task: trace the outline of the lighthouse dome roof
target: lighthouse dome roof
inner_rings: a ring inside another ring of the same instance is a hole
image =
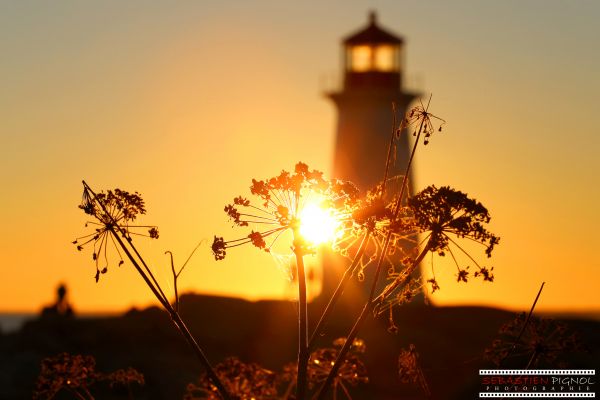
[[[369,15],[369,23],[367,27],[357,32],[346,37],[342,42],[347,45],[372,44],[403,44],[403,39],[385,30],[378,26],[376,13],[372,11]]]

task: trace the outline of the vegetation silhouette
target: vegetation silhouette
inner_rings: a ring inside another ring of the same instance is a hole
[[[108,255],[108,243],[112,244],[119,258],[119,266],[124,263],[121,251],[125,254],[162,306],[169,314],[173,323],[179,330],[191,347],[205,369],[212,382],[225,400],[229,399],[229,395],[200,347],[182,319],[176,308],[172,306],[149,266],[136,247],[133,242],[133,235],[146,236],[153,239],[158,239],[158,229],[154,226],[131,225],[138,215],[146,213],[144,201],[138,193],[130,193],[119,189],[109,190],[105,193],[101,192],[97,194],[83,181],[84,191],[80,208],[87,214],[95,218],[95,221],[85,223],[95,226],[93,233],[79,238],[73,242],[80,251],[86,244],[93,243],[93,253],[92,258],[95,262],[96,270],[95,280],[98,282],[100,274],[105,274],[109,268],[106,266],[99,270],[99,261],[101,257],[108,266],[109,260]],[[147,229],[147,234],[137,233],[135,228],[142,228]],[[85,240],[81,245],[79,240]],[[175,280],[178,274],[174,274]]]
[[[133,399],[132,385],[144,385],[144,376],[133,368],[122,369],[109,373],[103,373],[96,370],[96,362],[93,356],[75,355],[62,353],[52,357],[48,357],[42,361],[41,371],[38,377],[33,395],[33,399],[53,399],[62,391],[67,391],[78,399],[85,400],[95,399],[91,392],[91,387],[104,382],[112,389],[116,387],[126,388],[129,398]]]
[[[481,245],[489,258],[500,239],[487,229],[491,214],[480,202],[449,186],[430,186],[412,196],[408,194],[410,170],[418,145],[428,145],[434,132],[441,132],[445,121],[429,112],[429,103],[416,106],[396,122],[395,114],[387,158],[383,161],[383,181],[363,196],[352,183],[326,178],[300,161],[291,173],[284,171],[272,178],[253,181],[249,191],[261,201],[258,205],[239,195],[223,209],[235,226],[250,230],[239,239],[227,240],[216,234],[211,247],[216,260],[224,260],[229,249],[248,244],[270,253],[278,241],[289,240],[283,246],[290,248],[295,259],[298,288],[297,328],[298,334],[296,363],[286,365],[281,373],[231,357],[213,367],[183,318],[177,282],[189,259],[179,269],[175,268],[173,254],[169,252],[175,299],[172,304],[146,261],[134,243],[134,236],[158,239],[158,227],[151,225],[134,225],[138,216],[145,214],[145,204],[140,194],[117,189],[96,193],[85,181],[81,209],[94,219],[85,224],[94,231],[73,241],[79,251],[90,245],[96,272],[93,278],[98,282],[111,265],[121,266],[129,260],[202,364],[204,371],[197,383],[188,385],[185,399],[326,399],[333,390],[333,397],[343,396],[350,399],[352,390],[369,381],[365,362],[365,341],[358,336],[371,315],[387,315],[390,332],[397,333],[400,329],[396,323],[400,305],[408,304],[425,288],[424,283],[413,274],[427,254],[451,257],[457,269],[457,282],[468,282],[471,265],[477,270],[471,275],[489,283],[494,281],[493,269],[478,262],[460,242],[464,240]],[[338,287],[322,310],[310,309],[320,316],[310,337],[309,322],[316,319],[309,314],[304,256],[317,252],[323,240],[333,250],[348,258],[349,265],[340,279]],[[334,309],[353,275],[361,282],[366,274],[372,275],[366,300],[359,314],[353,318],[335,316]],[[412,345],[405,349],[398,349],[398,379],[418,385],[428,397],[431,393],[416,347]],[[396,141],[412,132],[414,139],[409,161],[402,177],[390,176]],[[333,318],[353,323],[351,329],[331,347],[316,348],[324,327]],[[308,228],[309,209],[316,214],[317,225],[332,220],[329,237],[316,239]],[[441,289],[434,277],[428,281],[433,292]],[[423,239],[414,246],[405,246],[418,235]],[[384,273],[388,281],[381,285]]]
[[[73,355],[88,354],[95,356],[99,371],[111,371],[130,366],[143,373],[146,379],[144,387],[133,387],[135,397],[154,400],[181,398],[189,381],[198,385],[198,365],[194,354],[172,326],[168,314],[155,307],[142,310],[132,310],[121,316],[90,317],[54,320],[40,319],[26,323],[20,332],[0,335],[0,397],[7,400],[29,398],[39,371],[40,361],[45,357],[66,351]],[[486,307],[434,307],[413,301],[405,306],[394,308],[394,317],[399,329],[394,336],[385,331],[385,319],[367,318],[360,336],[368,346],[368,350],[358,354],[367,369],[369,382],[347,387],[353,399],[418,399],[426,397],[420,385],[402,382],[398,366],[400,353],[413,343],[419,355],[418,364],[427,380],[432,399],[444,400],[474,398],[478,392],[477,369],[494,368],[494,364],[484,358],[483,350],[499,337],[498,332],[504,322],[513,319],[513,313]],[[204,343],[210,360],[223,360],[234,355],[244,363],[256,363],[280,377],[287,372],[282,369],[295,356],[297,317],[288,301],[267,301],[251,302],[239,299],[200,295],[185,294],[180,297],[180,313],[199,343]],[[571,331],[578,331],[591,353],[565,352],[555,362],[566,362],[578,368],[596,368],[599,359],[598,322],[572,319],[560,322],[569,325]],[[330,341],[347,333],[349,318],[357,314],[344,303],[339,303],[317,345],[340,350]],[[103,385],[92,387],[97,398],[118,400],[128,397],[124,389],[109,390]],[[319,299],[309,303],[309,325],[313,327],[324,305]],[[509,358],[507,367],[525,367],[527,356]],[[289,380],[278,385],[278,398],[284,397]],[[73,398],[67,391],[56,399]],[[338,398],[346,398],[338,387]]]
[[[429,251],[442,256],[448,251],[456,263],[456,258],[450,247],[451,242],[479,268],[474,276],[482,276],[486,281],[493,282],[492,269],[480,266],[452,237],[469,239],[486,247],[486,255],[490,257],[493,249],[500,239],[484,227],[491,220],[487,209],[480,203],[461,192],[447,187],[438,188],[431,186],[406,201],[408,178],[416,150],[421,141],[426,146],[435,130],[440,132],[445,121],[429,112],[429,104],[414,107],[392,131],[382,182],[368,194],[365,200],[359,201],[358,191],[351,183],[324,180],[320,171],[310,171],[304,163],[297,163],[294,174],[283,171],[279,176],[263,181],[252,180],[251,193],[260,197],[264,202],[261,208],[252,205],[249,200],[241,196],[235,198],[233,204],[226,205],[224,210],[236,226],[251,227],[250,233],[244,238],[227,241],[215,235],[212,248],[216,260],[223,260],[227,249],[249,243],[260,249],[269,251],[282,232],[288,229],[293,231],[292,249],[296,257],[299,287],[298,306],[299,324],[298,362],[296,368],[296,399],[307,399],[309,352],[348,281],[363,258],[366,244],[376,231],[383,239],[366,263],[362,264],[358,276],[363,275],[365,267],[373,262],[375,270],[367,301],[346,338],[341,340],[340,350],[330,354],[336,356],[322,367],[326,372],[314,396],[323,400],[332,386],[336,387],[342,369],[348,361],[348,355],[367,316],[373,312],[380,314],[385,311],[389,312],[390,330],[397,330],[393,320],[393,307],[410,301],[422,286],[411,276]],[[332,247],[335,251],[342,249],[335,241],[353,243],[360,242],[356,255],[344,273],[337,288],[322,315],[313,333],[311,341],[307,341],[306,285],[302,258],[311,250],[301,232],[303,196],[309,196],[311,190],[325,195],[329,209],[338,217],[341,227]],[[414,145],[397,195],[385,196],[395,140],[413,128]],[[425,233],[423,249],[418,254],[405,254],[400,265],[389,264],[388,269],[389,283],[377,294],[377,286],[385,263],[393,253],[408,253],[402,241],[417,233]],[[461,269],[457,263],[459,281],[467,281],[467,267]],[[275,226],[262,231],[252,229],[256,225]],[[274,239],[268,244],[264,239],[273,235]],[[434,127],[434,121],[440,121],[439,127]],[[250,208],[259,212],[245,212]]]
[[[533,314],[545,284],[543,281],[528,314],[523,313],[517,314],[515,318],[501,326],[498,333],[500,338],[495,339],[489,347],[485,349],[485,357],[499,367],[505,366],[509,361],[513,365],[521,366],[525,363],[524,370],[533,367],[542,367],[549,368],[554,367],[565,368],[569,366],[564,357],[567,353],[587,352],[578,332],[572,331],[565,323],[546,318],[536,318]]]

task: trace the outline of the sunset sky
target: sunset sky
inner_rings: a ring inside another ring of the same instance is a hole
[[[434,295],[434,304],[481,304],[521,310],[529,307],[542,281],[547,282],[538,309],[549,311],[587,311],[600,309],[599,173],[600,169],[600,122],[595,119],[600,103],[600,3],[592,1],[437,1],[282,2],[278,1],[162,2],[132,1],[74,2],[0,2],[0,257],[0,311],[34,311],[52,300],[55,285],[65,281],[77,311],[118,311],[152,303],[151,293],[128,264],[110,270],[96,285],[90,249],[78,253],[70,241],[84,234],[86,217],[78,208],[84,178],[97,190],[117,187],[142,193],[149,212],[139,222],[159,225],[161,239],[142,245],[159,278],[169,287],[169,263],[163,251],[172,249],[179,265],[200,240],[205,240],[182,276],[181,289],[248,298],[288,298],[293,292],[273,258],[250,247],[230,250],[227,260],[215,263],[209,248],[214,234],[234,238],[242,232],[231,228],[222,207],[238,194],[248,195],[251,178],[266,178],[301,161],[328,173],[332,168],[336,110],[322,94],[340,75],[340,38],[366,25],[368,10],[376,9],[382,26],[405,37],[406,86],[433,95],[431,111],[447,120],[446,130],[418,152],[415,169],[416,187],[447,184],[475,196],[492,212],[491,229],[503,239],[490,263],[495,267],[496,283],[456,283],[455,268],[436,261],[437,276],[442,290]]]

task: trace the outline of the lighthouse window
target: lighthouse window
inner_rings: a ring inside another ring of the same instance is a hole
[[[350,52],[350,70],[357,72],[364,72],[368,71],[372,69],[372,47],[365,45],[360,45],[351,47]]]
[[[354,72],[366,72],[370,71],[391,72],[398,70],[398,47],[391,45],[357,45],[348,48],[347,59],[347,68]]]
[[[375,48],[374,57],[374,69],[378,71],[388,72],[396,70],[396,50],[394,46],[386,45],[380,45]]]

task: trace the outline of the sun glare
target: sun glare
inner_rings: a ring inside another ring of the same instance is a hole
[[[339,222],[335,217],[331,209],[325,208],[314,202],[310,202],[304,206],[300,214],[300,233],[306,241],[316,245],[332,241],[335,237],[339,226]]]

